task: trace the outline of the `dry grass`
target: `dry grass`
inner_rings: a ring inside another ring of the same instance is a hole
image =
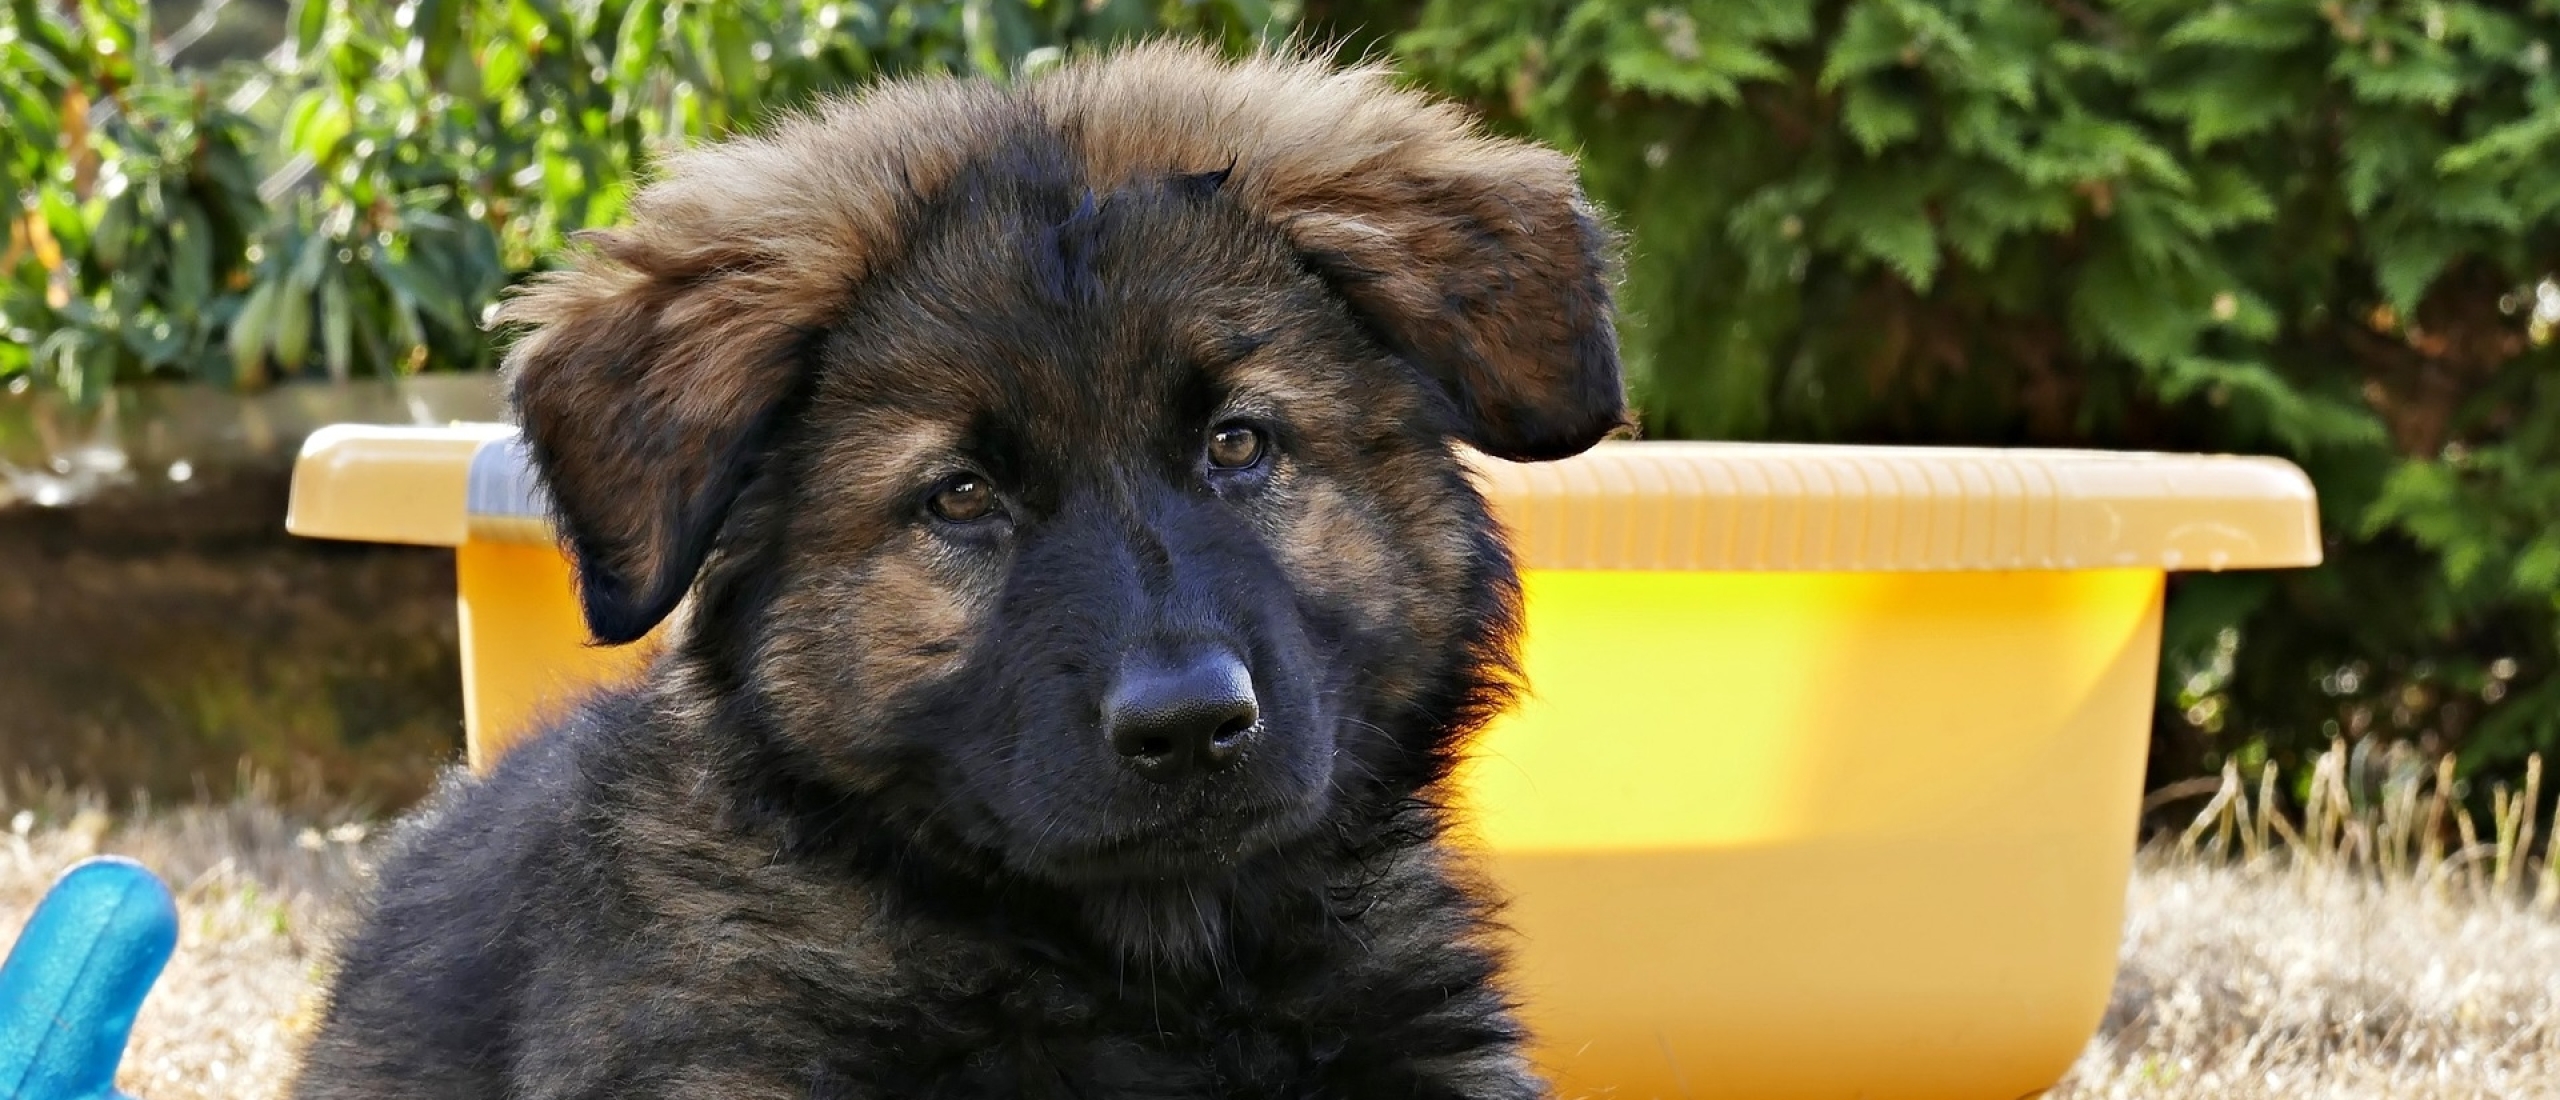
[[[180,946],[141,1012],[119,1079],[121,1088],[145,1100],[261,1100],[280,1096],[307,1013],[312,970],[343,900],[362,880],[365,831],[361,825],[290,820],[255,792],[237,802],[148,810],[113,820],[91,799],[27,789],[0,794],[0,945],[12,944],[34,903],[62,870],[90,855],[108,852],[138,858],[172,884],[181,910]]]
[[[2279,869],[2212,868],[2173,856],[2149,858],[2134,881],[2120,973],[2107,1022],[2053,1100],[2115,1098],[2266,1100],[2324,1097],[2509,1100],[2560,1095],[2560,924],[2521,906],[2434,895],[2407,882]]]
[[[2280,778],[2270,769],[2253,787],[2229,769],[2185,835],[2146,851],[2132,887],[2118,983],[2100,1035],[2052,1099],[2217,1097],[2248,1100],[2302,1097],[2519,1098],[2560,1095],[2560,864],[2535,857],[2541,764],[2531,760],[2523,790],[2492,789],[2493,816],[2480,822],[2460,807],[2451,760],[2426,762],[2403,749],[2366,761],[2340,745],[2319,759],[2300,815],[2271,812]]]
[[[2309,803],[2293,816],[2265,812],[2274,789],[2227,775],[2186,835],[2147,849],[2132,884],[2121,975],[2103,1030],[2051,1100],[2207,1098],[2560,1098],[2560,866],[2524,857],[2535,848],[2532,791],[2494,793],[2501,812],[2474,822],[2446,797],[2451,774],[2401,756],[2374,761],[2359,784],[2343,748],[2321,761]],[[328,935],[340,902],[363,875],[363,830],[292,822],[253,797],[228,806],[190,806],[111,821],[91,804],[54,792],[0,799],[0,944],[10,941],[27,908],[62,867],[102,849],[137,856],[179,885],[186,922],[181,947],[140,1020],[121,1084],[146,1100],[252,1100],[277,1095],[306,1014],[315,945]]]

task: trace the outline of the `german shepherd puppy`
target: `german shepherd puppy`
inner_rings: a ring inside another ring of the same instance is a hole
[[[1445,841],[1440,790],[1460,746],[1515,690],[1516,571],[1461,449],[1529,462],[1580,454],[1627,421],[1611,302],[1613,240],[1562,153],[1485,134],[1460,110],[1396,87],[1385,72],[1276,51],[1235,62],[1201,46],[1150,43],[1006,82],[902,80],[666,162],[616,227],[507,300],[511,400],[570,553],[593,638],[627,644],[666,623],[669,646],[637,686],[592,697],[477,780],[455,779],[402,832],[336,971],[297,1088],[301,1098],[1484,1098],[1544,1096],[1503,982],[1491,900]]]

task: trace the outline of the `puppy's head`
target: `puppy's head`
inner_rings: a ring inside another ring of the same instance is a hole
[[[926,842],[1052,883],[1216,878],[1256,856],[1374,817],[1441,775],[1450,746],[1503,699],[1517,580],[1456,445],[1520,461],[1581,453],[1625,420],[1603,233],[1564,155],[1479,134],[1459,112],[1392,87],[1384,74],[1273,56],[1231,64],[1197,48],[1159,44],[1070,65],[1010,88],[939,80],[890,84],[755,135],[676,156],[634,202],[632,219],[511,299],[503,319],[530,329],[509,354],[516,410],[575,560],[590,631],[607,644],[645,635],[690,592],[698,603],[680,652],[798,768]]]

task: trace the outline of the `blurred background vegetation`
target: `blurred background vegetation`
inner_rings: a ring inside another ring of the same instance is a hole
[[[2512,776],[2528,752],[2560,749],[2560,3],[2366,0],[1286,0],[403,0],[10,0],[0,16],[0,91],[9,113],[0,187],[16,197],[0,259],[0,382],[75,404],[148,381],[259,390],[291,382],[487,370],[494,354],[479,322],[495,295],[577,228],[611,221],[653,153],[881,75],[925,69],[1000,74],[1132,34],[1211,34],[1236,49],[1289,32],[1392,55],[1415,81],[1470,100],[1501,126],[1577,150],[1596,194],[1633,236],[1626,328],[1649,434],[1666,437],[2140,448],[2281,454],[2318,481],[2331,563],[2309,572],[2179,577],[2172,593],[2152,782],[2277,760],[2289,775],[2334,740],[2459,753],[2474,772]]]

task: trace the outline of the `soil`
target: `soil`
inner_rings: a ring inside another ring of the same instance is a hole
[[[449,550],[302,539],[284,530],[291,460],[280,457],[196,471],[184,484],[143,477],[63,507],[0,503],[0,781],[13,777],[165,803],[234,796],[250,785],[289,804],[399,808],[423,794],[439,768],[459,758],[463,741],[453,568]]]

